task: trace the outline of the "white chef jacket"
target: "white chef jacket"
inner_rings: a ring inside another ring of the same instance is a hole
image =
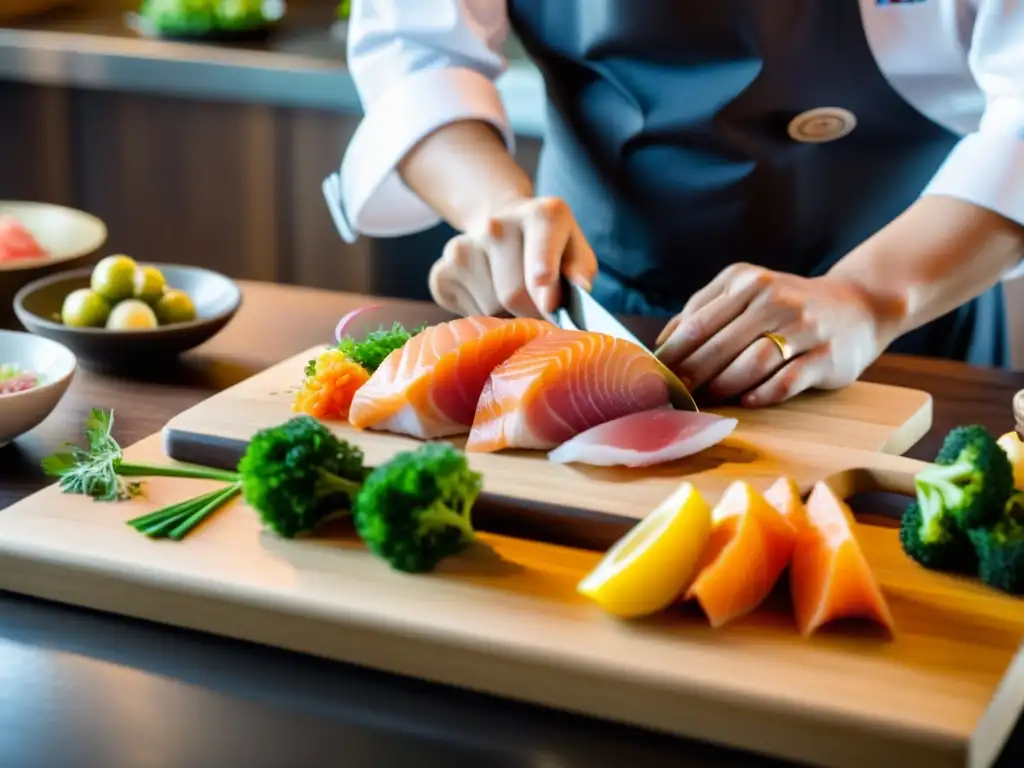
[[[418,141],[445,124],[470,119],[484,121],[497,129],[512,152],[515,136],[495,82],[507,69],[507,60],[499,53],[510,27],[505,0],[354,0],[349,25],[348,64],[365,113],[346,151],[339,171],[324,182],[324,193],[342,238],[353,243],[360,234],[389,238],[424,230],[439,223],[441,218],[401,181],[395,167]],[[932,120],[962,137],[921,194],[943,194],[969,201],[1024,225],[1024,0],[926,0],[889,4],[859,0],[867,40],[882,74],[907,102]]]

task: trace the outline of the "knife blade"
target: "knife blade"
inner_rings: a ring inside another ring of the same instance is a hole
[[[673,407],[678,410],[698,411],[695,401],[679,377],[660,361],[649,348],[645,345],[616,318],[585,290],[571,282],[563,276],[561,282],[561,304],[547,319],[562,329],[588,331],[600,333],[631,342],[648,352],[661,369],[669,388],[670,400]]]

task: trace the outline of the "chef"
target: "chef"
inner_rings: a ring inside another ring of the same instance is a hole
[[[347,58],[365,113],[337,173],[323,187],[343,238],[403,236],[446,221],[458,231],[429,273],[430,292],[441,306],[460,314],[535,314],[555,307],[560,273],[585,287],[612,312],[666,317],[657,353],[690,387],[752,406],[775,404],[810,388],[841,388],[854,380],[884,351],[947,357],[995,367],[1009,362],[1002,281],[1024,258],[1024,0],[354,0]],[[513,159],[514,135],[494,81],[507,65],[499,50],[511,28],[543,74],[548,104],[545,141],[535,184]]]

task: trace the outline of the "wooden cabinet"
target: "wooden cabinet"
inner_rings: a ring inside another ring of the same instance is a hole
[[[451,231],[444,227],[410,237],[345,244],[337,233],[320,192],[322,179],[335,169],[358,122],[358,115],[114,92],[56,89],[0,82],[0,114],[14,118],[0,120],[0,198],[44,200],[74,205],[103,218],[110,231],[107,252],[124,252],[143,260],[203,265],[236,277],[407,297],[427,297],[426,275]],[[532,174],[540,142],[522,137],[519,157]]]

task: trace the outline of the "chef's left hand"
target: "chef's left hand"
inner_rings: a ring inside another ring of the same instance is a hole
[[[742,395],[741,404],[754,407],[780,403],[810,388],[837,389],[852,383],[881,353],[889,341],[883,338],[881,314],[871,296],[855,283],[836,276],[805,278],[777,272],[739,262],[726,268],[708,285],[692,297],[679,315],[669,322],[658,339],[658,357],[693,390],[703,387],[713,399],[729,399]],[[762,337],[767,331],[783,337],[792,354],[788,363],[773,340]]]

